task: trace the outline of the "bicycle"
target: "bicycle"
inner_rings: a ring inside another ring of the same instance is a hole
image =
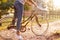
[[[39,23],[39,21],[38,18],[36,14],[33,14],[35,11],[32,12],[33,15],[35,15],[30,17],[32,19],[30,20],[32,22],[31,24],[33,23],[34,17],[34,16],[38,25],[38,27],[35,28],[34,27],[33,25],[31,25],[31,30],[37,36],[37,38],[33,37],[29,39],[34,39],[34,38],[37,40],[38,39],[38,40],[57,40],[58,38],[60,38],[60,33],[56,33],[49,36],[45,36],[44,34],[46,34],[48,30],[49,27],[49,23],[48,20],[44,16],[40,16],[40,18],[41,18],[46,21],[46,29],[42,33],[41,32],[43,29],[40,31],[39,30],[42,26],[45,27],[43,26],[44,23],[42,23],[42,25],[41,25],[41,22]],[[38,29],[36,29],[36,28],[38,28]],[[37,32],[35,32],[37,30]],[[39,34],[39,32],[41,33]],[[42,21],[42,20],[41,20]],[[35,29],[35,30],[34,29]],[[37,32],[38,32],[38,33]],[[39,37],[39,38],[38,38]]]
[[[22,28],[20,28],[25,30],[20,30],[21,32],[25,32],[26,31],[26,27],[28,25],[28,23],[32,22],[35,18],[37,25],[39,26],[37,28],[41,28],[43,26],[41,24],[42,23],[42,20],[45,20],[47,24],[47,20],[44,19],[43,16],[38,15],[38,14],[34,13],[36,11],[35,10],[31,13],[31,15],[26,19],[23,18],[22,23],[21,24],[27,23],[25,25],[22,25]],[[7,23],[8,21],[6,22],[5,21],[10,18],[13,18],[13,17],[5,17],[0,20],[3,21],[3,24],[4,22]],[[34,30],[35,28],[32,27],[32,25],[31,25],[31,30],[34,34],[37,35]],[[43,33],[39,34],[41,36],[41,34],[43,34],[47,29],[45,31],[43,31]],[[38,16],[41,18],[39,19]],[[47,27],[48,24],[46,26],[47,28],[49,27]],[[9,21],[9,24],[11,21]],[[5,21],[3,21],[4,19]],[[41,21],[39,22],[39,21]],[[8,24],[8,25],[10,25]],[[24,15],[25,16],[25,15]],[[40,20],[41,19],[41,20]]]
[[[21,30],[21,32],[25,32],[28,24],[29,23],[31,22],[32,25],[31,25],[31,30],[37,36],[37,38],[34,37],[32,39],[34,38],[36,39],[38,39],[39,36],[39,39],[43,40],[44,39],[44,40],[54,40],[60,38],[60,34],[54,34],[48,37],[46,37],[44,34],[46,33],[49,27],[49,23],[45,16],[42,15],[38,15],[38,14],[34,13],[35,11],[32,12],[31,15],[27,19],[23,18],[22,23],[21,24],[27,23],[25,25],[22,25],[22,29],[24,28],[24,30]],[[8,21],[6,22],[6,20],[11,18],[12,19],[13,17],[9,16],[4,17],[4,18],[0,19],[0,22],[2,22],[2,23],[9,23],[8,25],[10,24],[11,21]],[[11,38],[4,38],[4,37],[0,36],[4,40],[5,39],[7,40],[11,39],[12,40]],[[37,25],[39,25],[37,27],[35,25],[33,25],[33,22],[36,21]],[[44,25],[46,25],[46,27],[44,31],[42,31],[43,29],[42,28],[45,27]],[[36,31],[36,30],[38,30]],[[40,31],[40,30],[42,30]],[[41,33],[41,32],[43,32]],[[25,15],[24,15],[25,16]],[[41,20],[40,19],[41,19]],[[40,32],[40,33],[39,33]],[[31,38],[30,39],[31,39]]]
[[[28,18],[25,19],[24,17],[26,16],[24,14],[23,20],[21,24],[27,23],[25,25],[22,25],[22,28],[21,29],[25,29],[23,31],[21,30],[21,32],[25,32],[26,31],[26,27],[30,21],[31,22],[35,18],[36,22],[41,29],[42,26],[41,24],[42,24],[42,21],[45,21],[47,29],[46,30],[48,29],[49,24],[48,24],[48,20],[46,18],[44,18],[44,15],[40,15],[40,14],[39,15],[37,13],[34,13],[35,12],[35,10],[32,11],[31,15]],[[5,17],[5,18],[0,19],[1,21],[4,21],[5,20],[6,21],[6,19],[9,19],[9,17]],[[32,32],[34,33],[34,30],[33,29],[35,29],[35,28],[31,27]],[[38,18],[38,17],[40,17]],[[45,15],[46,16],[46,15]],[[8,21],[7,21],[8,22]],[[3,22],[4,23],[4,22]],[[44,32],[43,32],[44,33]]]

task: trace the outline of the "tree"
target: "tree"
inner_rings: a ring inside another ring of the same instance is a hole
[[[12,7],[14,0],[0,0],[0,18],[1,20],[1,16],[8,13],[8,9],[11,7]],[[0,26],[2,25],[0,22],[1,25]]]

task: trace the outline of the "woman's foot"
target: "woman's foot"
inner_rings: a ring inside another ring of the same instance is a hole
[[[23,38],[20,34],[20,30],[19,32],[18,30],[16,34],[18,35],[16,36],[18,40],[23,40]]]

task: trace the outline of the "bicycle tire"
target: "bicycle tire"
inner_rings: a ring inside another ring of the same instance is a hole
[[[46,18],[43,18],[43,16],[39,16],[40,17],[40,19],[43,19],[43,20],[39,20],[39,18],[35,15],[36,18],[34,20],[36,20],[37,23],[37,25],[31,26],[31,30],[37,36],[45,34],[47,31],[49,26],[48,20]],[[44,20],[46,23],[42,23]],[[39,22],[39,21],[41,21]],[[40,26],[40,25],[42,25]],[[38,26],[36,27],[36,26]],[[32,19],[33,20],[33,19]],[[37,20],[36,19],[37,19]]]

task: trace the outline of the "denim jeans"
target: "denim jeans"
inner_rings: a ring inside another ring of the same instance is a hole
[[[16,27],[18,31],[20,30],[21,26],[21,22],[22,18],[23,10],[24,9],[23,4],[22,4],[18,1],[17,0],[14,4],[15,13],[14,14],[14,18],[12,22],[12,23],[14,26],[17,18],[17,22]]]

